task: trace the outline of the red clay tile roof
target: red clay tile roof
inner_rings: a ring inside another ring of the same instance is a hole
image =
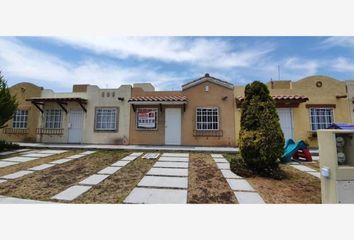
[[[137,96],[129,99],[128,102],[183,102],[187,101],[187,97],[185,96]]]
[[[273,96],[271,97],[275,100],[290,100],[305,101],[309,100],[309,98],[305,96],[301,95],[303,96],[295,95],[275,95],[277,96]],[[240,96],[242,97],[236,97],[236,100],[239,101],[243,101],[244,99],[244,97]]]

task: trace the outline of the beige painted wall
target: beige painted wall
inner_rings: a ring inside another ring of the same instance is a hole
[[[181,145],[188,145],[211,146],[233,146],[235,142],[234,129],[234,125],[235,121],[233,112],[235,107],[234,96],[233,90],[210,82],[205,82],[182,91],[167,91],[145,92],[140,88],[133,88],[132,92],[132,96],[161,96],[182,95],[187,96],[188,102],[184,113],[182,107],[182,122]],[[158,128],[155,130],[140,130],[136,129],[136,114],[131,107],[130,130],[130,144],[148,144],[163,145],[165,142],[165,108],[181,107],[183,106],[163,105],[162,111],[158,110]],[[193,136],[193,130],[195,130],[196,112],[196,107],[219,107],[220,121],[220,130],[223,130],[223,137],[197,137]],[[137,108],[141,107],[148,108],[159,108],[155,105],[138,105]],[[207,84],[209,87],[209,91],[205,93],[204,89]],[[221,99],[226,96],[226,100]]]
[[[348,100],[350,108],[349,111],[350,109],[351,117],[351,122],[354,123],[354,102],[353,104],[354,96],[354,80],[349,80],[351,81],[346,81],[348,92]]]
[[[19,83],[10,87],[10,92],[12,95],[16,95],[17,100],[19,104],[18,109],[23,110],[28,110],[28,118],[27,129],[24,130],[24,133],[16,133],[16,129],[13,129],[12,126],[13,120],[8,121],[8,125],[7,129],[0,129],[0,139],[17,142],[36,142],[36,129],[38,125],[40,113],[38,109],[25,99],[32,97],[39,97],[41,94],[42,88],[30,83],[24,82],[23,83]],[[7,133],[3,133],[6,131]]]
[[[271,94],[272,95],[304,95],[308,97],[309,101],[300,104],[298,108],[292,108],[293,118],[293,122],[294,136],[295,140],[304,140],[308,142],[311,147],[317,147],[317,137],[311,137],[310,130],[311,132],[309,108],[306,108],[306,104],[335,104],[334,113],[334,122],[351,122],[351,118],[349,109],[348,98],[336,98],[336,96],[340,96],[347,95],[346,88],[346,83],[326,76],[312,76],[300,80],[291,82],[288,88],[284,88],[278,87],[274,89],[269,89]],[[240,109],[235,110],[236,139],[236,143],[238,142],[238,138],[240,127]],[[235,96],[244,96],[244,86],[235,86]],[[317,87],[315,83],[319,81],[322,82],[322,87]],[[283,80],[280,85],[286,86]],[[268,83],[268,88],[271,88],[271,83]],[[275,85],[278,81],[274,81]]]
[[[83,136],[82,134],[83,143],[102,144],[122,144],[125,137],[128,143],[129,140],[129,132],[130,106],[127,102],[131,94],[131,85],[123,85],[116,89],[101,89],[96,86],[89,85],[85,86],[81,85],[82,86],[74,86],[74,92],[68,93],[55,93],[51,90],[47,90],[43,91],[42,97],[80,97],[88,100],[86,107],[88,113],[84,113],[83,126]],[[118,108],[118,131],[99,131],[95,130],[95,111],[96,107],[113,107]],[[68,134],[69,115],[71,110],[80,110],[82,109],[78,103],[69,103],[67,107],[68,113],[62,112],[62,127],[64,128],[63,135],[43,135],[41,141],[45,142],[62,143],[66,143],[69,141]],[[44,109],[61,109],[59,105],[55,103],[45,104]],[[122,101],[118,100],[118,97],[125,99]],[[44,121],[42,121],[42,127],[44,127]]]

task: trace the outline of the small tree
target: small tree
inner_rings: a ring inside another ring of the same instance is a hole
[[[0,71],[0,128],[2,128],[6,127],[6,122],[11,119],[16,111],[18,104],[16,100],[16,97],[11,95],[6,81]]]
[[[270,95],[267,86],[259,81],[256,81],[247,85],[245,89],[245,98],[241,108],[241,127],[239,139],[240,139],[240,149],[241,155],[248,168],[259,175],[278,178],[279,172],[278,160],[282,154],[284,143],[284,137],[280,126],[278,114],[277,114],[274,101]]]

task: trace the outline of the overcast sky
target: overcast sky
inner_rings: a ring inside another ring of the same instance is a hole
[[[267,82],[271,79],[278,80],[278,64],[280,68],[280,78],[288,80],[298,80],[304,77],[317,74],[330,76],[342,80],[354,79],[354,37],[105,37],[90,36],[86,37],[0,37],[0,69],[10,85],[20,82],[27,81],[57,91],[70,91],[73,84],[93,84],[103,87],[118,87],[122,84],[131,84],[135,82],[151,82],[158,90],[178,90],[182,84],[208,73],[218,78],[240,85],[256,80]]]

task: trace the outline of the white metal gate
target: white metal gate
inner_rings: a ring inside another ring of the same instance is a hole
[[[83,115],[83,111],[81,110],[71,110],[70,113],[69,117],[68,134],[68,142],[71,143],[81,143],[82,141],[82,135]]]
[[[292,138],[293,138],[293,131],[292,116],[292,112],[290,108],[281,108],[277,110],[280,121],[281,128],[283,132],[285,140]]]
[[[166,108],[165,111],[165,144],[168,145],[180,145],[181,143],[181,109],[179,108]]]

